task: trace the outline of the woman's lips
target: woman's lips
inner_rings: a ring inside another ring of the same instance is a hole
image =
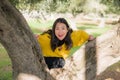
[[[64,35],[59,35],[57,36],[62,37]]]

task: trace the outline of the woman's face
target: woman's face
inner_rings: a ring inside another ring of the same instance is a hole
[[[55,29],[55,34],[56,36],[59,40],[63,40],[66,36],[68,31],[67,26],[63,23],[59,23],[61,22],[57,23]]]

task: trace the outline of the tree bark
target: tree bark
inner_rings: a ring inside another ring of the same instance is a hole
[[[1,0],[0,3],[0,41],[3,46],[4,46],[7,51],[12,63],[13,73],[13,80],[29,80],[30,76],[33,76],[34,79],[32,80],[48,80],[47,78],[48,76],[49,80],[54,80],[54,78],[46,71],[45,66],[46,66],[43,61],[43,58],[41,54],[41,51],[38,44],[36,39],[35,38],[26,21],[22,15],[15,7],[10,4],[8,0]],[[24,78],[27,77],[27,79]]]

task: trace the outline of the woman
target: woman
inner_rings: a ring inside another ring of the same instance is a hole
[[[67,22],[64,18],[58,18],[54,23],[52,29],[53,30],[48,30],[48,31],[43,33],[43,34],[37,36],[38,41],[42,50],[43,55],[46,63],[49,69],[56,68],[61,68],[63,67],[65,63],[65,59],[69,56],[70,50],[73,47],[80,46],[84,43],[89,40],[93,40],[94,39],[93,36],[92,36],[85,32],[81,30],[75,31],[74,31],[71,29],[70,28]]]

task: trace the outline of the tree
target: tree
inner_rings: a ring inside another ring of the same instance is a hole
[[[39,80],[47,80],[48,76],[49,76],[49,80],[55,80],[47,72],[45,68],[45,64],[43,62],[43,58],[40,51],[39,46],[33,35],[33,34],[29,27],[27,23],[20,12],[14,7],[10,4],[8,0],[1,0],[0,3],[0,41],[7,51],[10,58],[12,62],[13,74],[13,80],[24,80],[23,76],[24,78],[27,74],[27,76],[35,76],[32,78],[36,78],[35,77]],[[30,78],[28,77],[27,79],[27,80]]]
[[[101,0],[101,3],[106,5],[108,7],[107,12],[110,13],[108,12],[112,13],[111,12],[113,13],[120,14],[120,0]]]
[[[79,13],[82,12],[83,8],[82,6],[85,4],[86,0],[10,0],[10,2],[18,8],[18,9],[23,10],[25,9],[26,11],[26,9],[31,10],[46,11],[44,12],[50,13],[54,12],[61,13],[66,13],[66,11],[72,13],[74,16]]]

